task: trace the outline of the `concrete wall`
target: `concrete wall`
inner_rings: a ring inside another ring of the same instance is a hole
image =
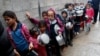
[[[27,11],[31,12],[32,16],[34,17],[38,17],[39,13],[38,15],[38,0],[0,0],[0,17],[3,18],[1,17],[2,13],[6,10],[10,10],[14,11],[17,15],[19,20],[24,23],[30,28],[32,27],[29,27],[33,25],[29,22],[29,21],[25,16],[25,12]],[[41,11],[46,10],[50,8],[55,8],[53,9],[58,10],[64,7],[65,3],[71,3],[69,2],[73,3],[73,1],[76,2],[81,2],[86,3],[86,0],[40,0],[41,10],[43,10]],[[2,21],[4,20],[2,19],[1,19]],[[4,23],[4,22],[3,21],[3,23]]]

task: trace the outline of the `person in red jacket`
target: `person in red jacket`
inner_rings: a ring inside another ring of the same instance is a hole
[[[86,6],[86,10],[85,13],[86,11],[85,15],[86,21],[85,20],[86,24],[86,32],[89,32],[91,27],[91,22],[94,16],[94,11],[92,7],[91,8],[91,4],[87,4]]]
[[[31,34],[33,38],[32,41],[34,46],[34,50],[38,53],[38,56],[47,56],[47,54],[45,46],[39,44],[39,42],[37,40],[39,33],[39,31],[37,27],[33,27],[30,31],[30,35]]]

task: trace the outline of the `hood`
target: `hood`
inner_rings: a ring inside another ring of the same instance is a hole
[[[62,11],[62,12],[66,12],[67,15],[66,20],[68,17],[68,12],[67,11],[69,10],[65,9],[63,10]],[[63,18],[63,17],[62,16],[62,18]]]
[[[51,9],[48,9],[48,11],[53,11],[55,16],[55,18],[57,18],[55,10],[53,8],[49,8]]]

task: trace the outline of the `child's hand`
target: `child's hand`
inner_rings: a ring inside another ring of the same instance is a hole
[[[62,36],[62,33],[61,32],[57,33],[60,35],[58,36]]]
[[[25,13],[28,18],[31,18],[31,16],[29,12],[27,12]]]
[[[32,50],[33,48],[33,44],[31,42],[29,45],[29,50]]]
[[[86,18],[88,18],[88,15],[85,15]]]
[[[18,50],[14,49],[15,56],[22,56],[16,51]]]
[[[72,29],[73,27],[73,25],[72,25],[68,28]]]

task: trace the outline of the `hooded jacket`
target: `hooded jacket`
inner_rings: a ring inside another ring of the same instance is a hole
[[[89,8],[91,9],[86,9],[86,14],[88,17],[88,18],[87,22],[91,22],[91,20],[92,20],[94,16],[94,12],[93,8]]]

